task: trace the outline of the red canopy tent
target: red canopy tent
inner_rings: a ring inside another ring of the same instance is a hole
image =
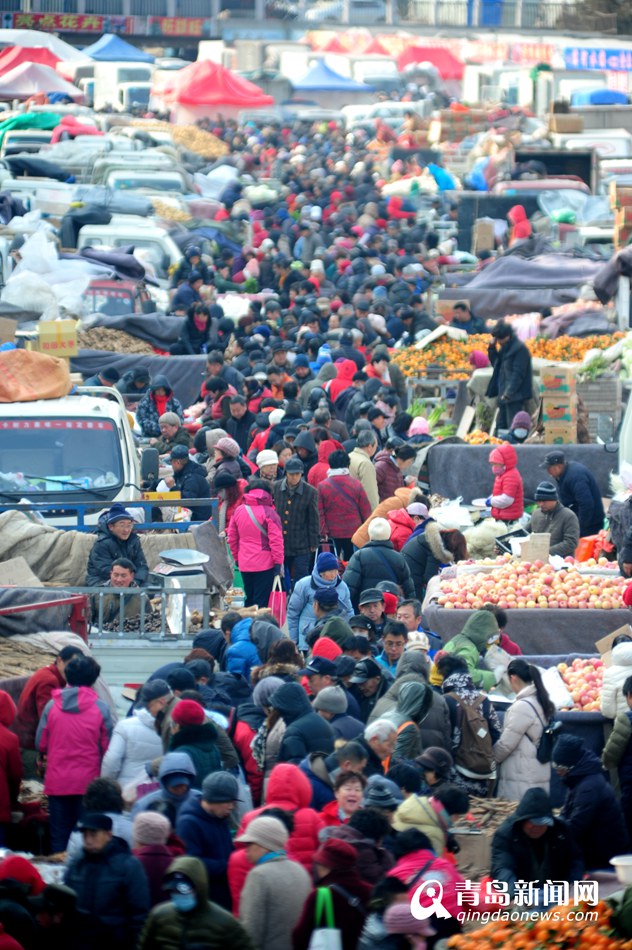
[[[227,116],[235,116],[238,111],[270,107],[274,105],[274,98],[264,93],[259,87],[215,63],[206,60],[197,61],[177,72],[172,81],[166,84],[162,91],[165,101],[173,105],[181,118],[193,118],[218,113]]]
[[[344,54],[348,55],[351,51],[349,47],[344,45],[337,36],[335,36],[327,42],[325,46],[321,48],[319,52]]]
[[[33,47],[27,48],[16,46],[4,48],[0,54],[0,75],[5,73],[19,65],[25,62],[38,64],[48,66],[54,69],[62,60],[46,47]]]
[[[398,69],[402,70],[409,65],[424,62],[428,62],[435,66],[444,81],[455,80],[459,81],[463,79],[464,66],[462,62],[448,50],[440,47],[430,47],[413,45],[406,48],[399,56],[397,60]]]
[[[370,54],[373,55],[382,55],[389,56],[391,55],[388,50],[384,47],[378,38],[374,38],[367,48],[363,52],[364,55]]]

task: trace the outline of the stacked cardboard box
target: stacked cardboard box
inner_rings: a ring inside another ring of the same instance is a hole
[[[588,430],[592,440],[596,440],[598,435],[606,441],[614,441],[616,432],[620,423],[623,409],[622,396],[622,380],[614,374],[605,374],[595,380],[589,380],[577,383],[577,394],[582,403],[587,415]]]
[[[438,125],[439,129],[437,141],[446,142],[459,142],[470,135],[486,131],[489,127],[488,113],[484,110],[472,109],[465,112],[456,112],[449,109],[444,109],[439,112],[438,119],[434,120],[433,125]]]
[[[616,251],[626,246],[632,237],[632,187],[618,186],[616,182],[611,182],[609,191],[610,205],[615,215],[614,238],[614,246]]]
[[[584,121],[583,116],[576,114],[568,114],[552,113],[547,116],[547,121],[548,131],[551,133],[565,134],[580,133],[584,131]]]
[[[540,376],[542,404],[542,418],[544,425],[544,444],[560,444],[575,443],[577,439],[577,402],[575,368],[562,364],[550,364],[542,367]]]

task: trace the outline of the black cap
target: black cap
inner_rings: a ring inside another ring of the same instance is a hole
[[[101,813],[87,813],[77,824],[78,831],[96,830],[112,831],[113,825],[112,819],[108,815]]]
[[[542,468],[547,468],[552,465],[560,464],[564,464],[566,460],[564,452],[560,450],[556,450],[548,452],[540,466]]]
[[[300,458],[293,456],[286,461],[284,468],[285,473],[304,473],[304,465]]]
[[[349,682],[353,684],[360,684],[364,683],[368,680],[377,677],[381,675],[381,668],[377,662],[370,658],[365,658],[357,663],[353,674]]]
[[[358,602],[360,606],[372,603],[376,603],[384,600],[383,592],[377,588],[367,588],[361,592]]]
[[[367,414],[367,418],[371,421],[379,417],[384,417],[385,419],[385,414],[383,410],[377,406],[375,406],[369,409]]]
[[[333,661],[321,656],[313,656],[308,662],[305,668],[300,671],[299,675],[309,676],[312,675],[325,675],[336,676],[336,667]]]

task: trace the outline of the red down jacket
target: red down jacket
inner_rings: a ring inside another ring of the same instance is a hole
[[[294,830],[289,838],[287,849],[288,857],[300,863],[311,875],[313,855],[319,846],[318,835],[324,825],[321,816],[313,809],[309,807],[313,792],[309,780],[299,767],[292,764],[283,763],[274,767],[270,775],[266,791],[266,804],[246,814],[243,818],[236,837],[244,833],[250,821],[267,808],[276,807],[292,813],[294,818]],[[233,913],[237,916],[239,912],[239,900],[248,873],[252,867],[248,861],[244,848],[232,852],[228,866],[228,877],[233,906]]]
[[[524,492],[522,478],[517,468],[517,456],[515,448],[509,444],[502,444],[491,451],[489,458],[490,464],[505,464],[505,472],[495,477],[492,496],[498,496],[504,494],[514,499],[513,503],[508,507],[500,509],[492,506],[491,513],[494,519],[505,521],[514,521],[521,517],[524,512]]]

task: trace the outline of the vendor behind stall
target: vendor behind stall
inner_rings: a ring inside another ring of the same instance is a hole
[[[534,497],[538,508],[532,515],[530,528],[533,533],[550,533],[550,546],[549,553],[563,557],[573,556],[578,545],[580,533],[579,522],[575,513],[560,503],[556,486],[553,482],[543,481],[537,485]]]

